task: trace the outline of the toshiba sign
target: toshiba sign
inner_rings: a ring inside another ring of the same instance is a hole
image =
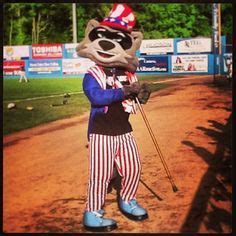
[[[63,53],[62,44],[36,44],[32,45],[32,58],[35,59],[40,59],[57,58],[61,58],[63,57]]]

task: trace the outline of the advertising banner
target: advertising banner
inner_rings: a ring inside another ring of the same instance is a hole
[[[142,40],[142,42],[140,48],[140,54],[162,54],[173,53],[174,51],[174,39],[157,39],[155,40]]]
[[[30,46],[5,46],[3,47],[4,55],[4,60],[18,60],[29,59]]]
[[[177,42],[177,53],[197,53],[204,52],[209,53],[212,51],[211,38],[192,38],[190,39],[184,39]]]
[[[3,75],[6,76],[10,76],[19,75],[20,71],[21,71],[21,67],[25,67],[25,62],[23,61],[4,61],[3,64]]]
[[[77,59],[63,59],[62,62],[62,67],[63,75],[68,75],[83,74],[87,72],[87,71],[90,67],[95,65],[95,63],[89,59],[85,58],[81,58]]]
[[[40,75],[61,76],[62,74],[62,65],[61,60],[29,60],[28,63],[28,75],[31,76]]]
[[[32,47],[32,59],[40,59],[57,58],[62,58],[63,54],[63,48],[62,44],[33,44]]]
[[[193,73],[200,72],[208,72],[208,55],[203,55],[199,54],[201,55],[184,55],[172,56],[171,58],[172,62],[172,73],[179,73],[188,72],[188,73],[195,72]]]
[[[168,72],[168,56],[160,56],[152,57],[146,56],[148,57],[140,57],[139,60],[139,65],[137,69],[137,72],[144,72],[142,73],[151,72]]]
[[[223,65],[224,72],[228,72],[229,69],[233,70],[232,69],[233,62],[232,53],[227,53],[223,55],[223,61],[224,67]]]
[[[64,44],[64,47],[63,58],[67,58],[71,59],[73,58],[77,58],[79,57],[76,52],[76,47],[80,44],[76,43],[78,44],[74,43],[69,43],[71,44]]]

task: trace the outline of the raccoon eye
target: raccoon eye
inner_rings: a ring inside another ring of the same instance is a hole
[[[124,33],[118,32],[117,34],[124,38],[126,37]]]
[[[123,49],[126,50],[132,47],[132,41],[131,37],[127,34],[121,33],[117,33],[119,34],[116,34],[112,40],[113,40],[120,44]]]
[[[106,29],[99,27],[100,28],[95,28],[90,32],[88,36],[91,41],[93,41],[99,38],[107,37],[106,36]]]
[[[116,39],[112,39],[117,42],[121,42],[123,40],[120,38]]]

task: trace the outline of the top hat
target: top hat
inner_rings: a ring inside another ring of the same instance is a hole
[[[131,32],[135,24],[136,20],[136,18],[134,14],[132,9],[126,4],[114,4],[112,9],[109,13],[108,17],[107,17],[101,22],[99,23],[102,25],[108,26],[112,28],[118,29],[126,31]]]

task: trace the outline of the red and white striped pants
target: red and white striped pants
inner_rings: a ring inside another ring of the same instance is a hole
[[[91,134],[89,147],[90,151],[90,158],[89,175],[90,173],[88,188],[88,194],[86,206],[87,211],[96,211],[102,209],[105,201],[105,197],[107,192],[108,185],[113,174],[114,162],[118,172],[122,178],[120,195],[124,201],[128,201],[135,198],[137,190],[141,172],[141,165],[137,146],[134,138],[132,133],[127,133],[122,135],[114,136],[95,134]]]

